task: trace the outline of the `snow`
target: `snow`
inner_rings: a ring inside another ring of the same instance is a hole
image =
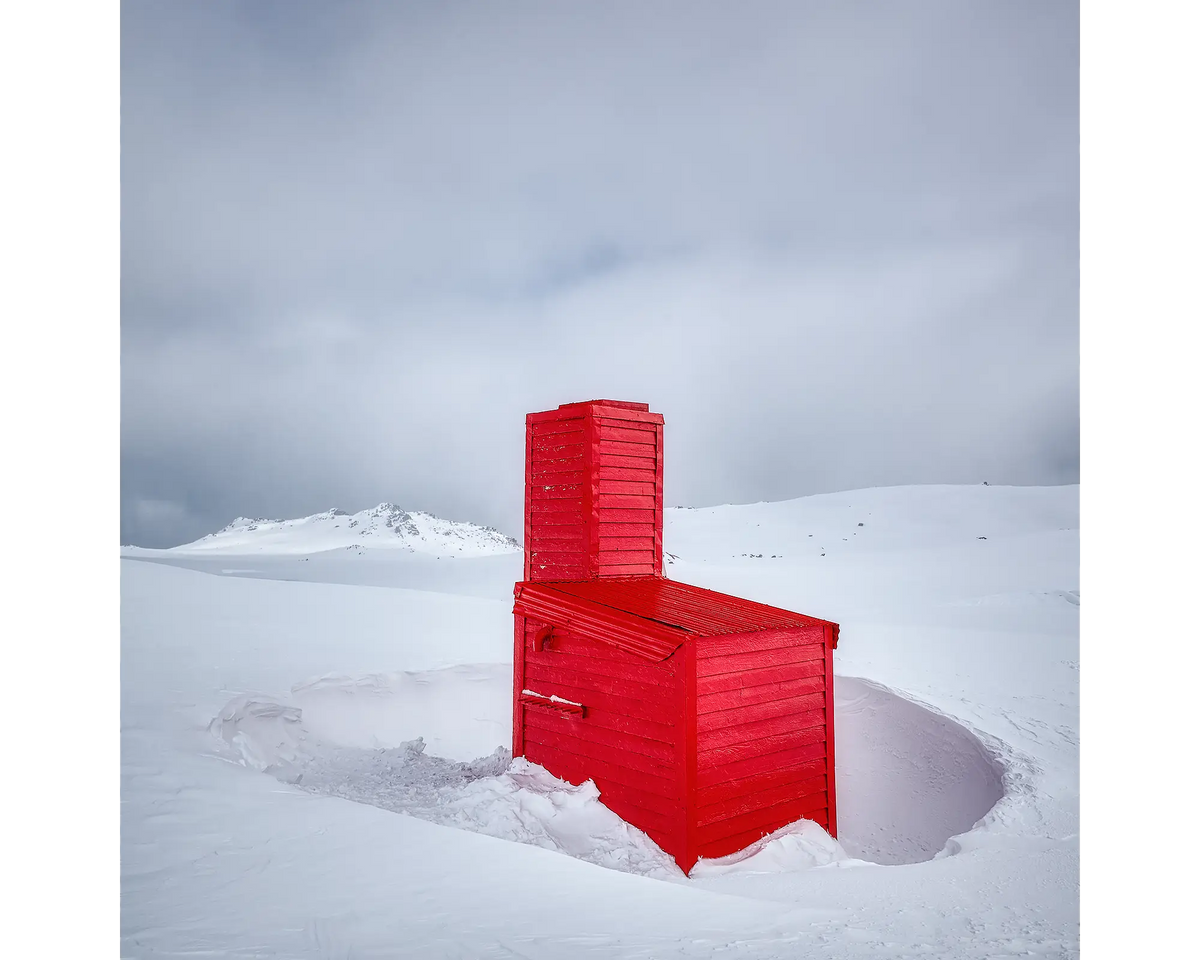
[[[528,695],[538,697],[548,701],[566,704],[578,707],[583,707],[582,703],[564,698],[554,694],[548,695],[529,689],[523,689],[522,693]]]
[[[843,627],[835,661],[840,838],[803,820],[733,856],[699,863],[689,879],[649,839],[602,806],[591,783],[574,787],[507,753],[511,726],[511,586],[521,573],[519,552],[448,559],[400,550],[326,553],[303,522],[274,530],[248,562],[230,561],[259,531],[237,533],[238,546],[208,558],[195,551],[122,551],[122,952],[124,956],[451,957],[944,957],[1078,956],[1078,487],[1024,488],[981,486],[879,488],[777,503],[666,511],[667,575],[838,621]]]
[[[314,554],[332,550],[396,549],[435,556],[475,557],[517,552],[521,548],[516,541],[494,529],[467,522],[445,520],[420,511],[407,512],[390,503],[382,503],[376,507],[353,514],[334,508],[319,514],[291,520],[237,518],[221,530],[193,542],[163,551],[127,547],[129,555],[181,557],[185,556],[297,555]],[[245,571],[230,569],[229,573]]]

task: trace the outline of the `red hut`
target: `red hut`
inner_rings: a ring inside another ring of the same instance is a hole
[[[672,581],[662,576],[662,520],[663,418],[644,405],[599,399],[527,416],[524,580],[515,586],[514,713],[513,752],[576,784],[593,779],[606,806],[651,836],[687,873],[698,858],[730,854],[797,819],[814,820],[836,837],[832,659],[838,624]]]

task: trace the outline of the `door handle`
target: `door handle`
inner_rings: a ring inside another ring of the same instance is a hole
[[[581,718],[586,717],[587,708],[582,704],[555,696],[539,694],[529,690],[523,690],[519,697],[519,702],[524,705],[543,707],[567,715],[577,716]]]

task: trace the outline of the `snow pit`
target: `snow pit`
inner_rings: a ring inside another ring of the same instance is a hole
[[[835,729],[839,839],[846,852],[856,858],[883,864],[911,863],[931,859],[945,847],[947,839],[967,831],[990,811],[1003,794],[1000,767],[977,738],[961,725],[869,681],[835,676]]]
[[[507,741],[511,704],[511,668],[502,664],[472,664],[434,671],[376,675],[359,678],[328,677],[294,686],[289,703],[262,695],[238,697],[229,702],[209,727],[236,760],[304,790],[368,804],[445,825],[550,849],[612,869],[671,880],[683,877],[673,861],[646,836],[604,807],[593,784],[569,785],[496,744]],[[708,877],[734,873],[781,873],[847,860],[899,865],[931,859],[984,816],[1003,795],[999,767],[974,735],[953,721],[866,680],[838,677],[835,684],[839,841],[808,820],[793,824],[736,855],[697,864],[693,877]]]

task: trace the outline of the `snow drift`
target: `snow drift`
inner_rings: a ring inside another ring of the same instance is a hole
[[[668,877],[679,873],[672,860],[640,831],[621,820],[599,802],[597,788],[590,782],[577,786],[561,781],[500,746],[489,756],[465,762],[426,755],[423,737],[372,750],[322,741],[304,722],[300,709],[263,696],[241,696],[232,700],[210,724],[210,731],[223,741],[241,762],[309,792],[351,800],[445,825],[554,850],[602,866],[648,876]]]
[[[467,761],[427,754],[427,735],[461,756],[482,746],[498,727],[470,730],[461,711],[434,706],[472,703],[471,717],[486,704],[498,713],[510,708],[511,678],[508,667],[466,665],[446,670],[360,678],[330,677],[295,685],[290,702],[263,695],[235,697],[209,726],[240,763],[311,792],[336,796],[503,839],[545,847],[607,867],[650,876],[682,875],[658,845],[604,807],[593,783],[568,784],[498,746],[490,754]],[[837,677],[835,692],[839,793],[842,797],[840,845],[815,824],[802,820],[747,850],[713,862],[696,876],[716,876],[737,870],[800,869],[848,858],[891,864],[928,861],[944,849],[949,838],[969,830],[1002,796],[1000,766],[973,734],[954,722],[866,681]]]

